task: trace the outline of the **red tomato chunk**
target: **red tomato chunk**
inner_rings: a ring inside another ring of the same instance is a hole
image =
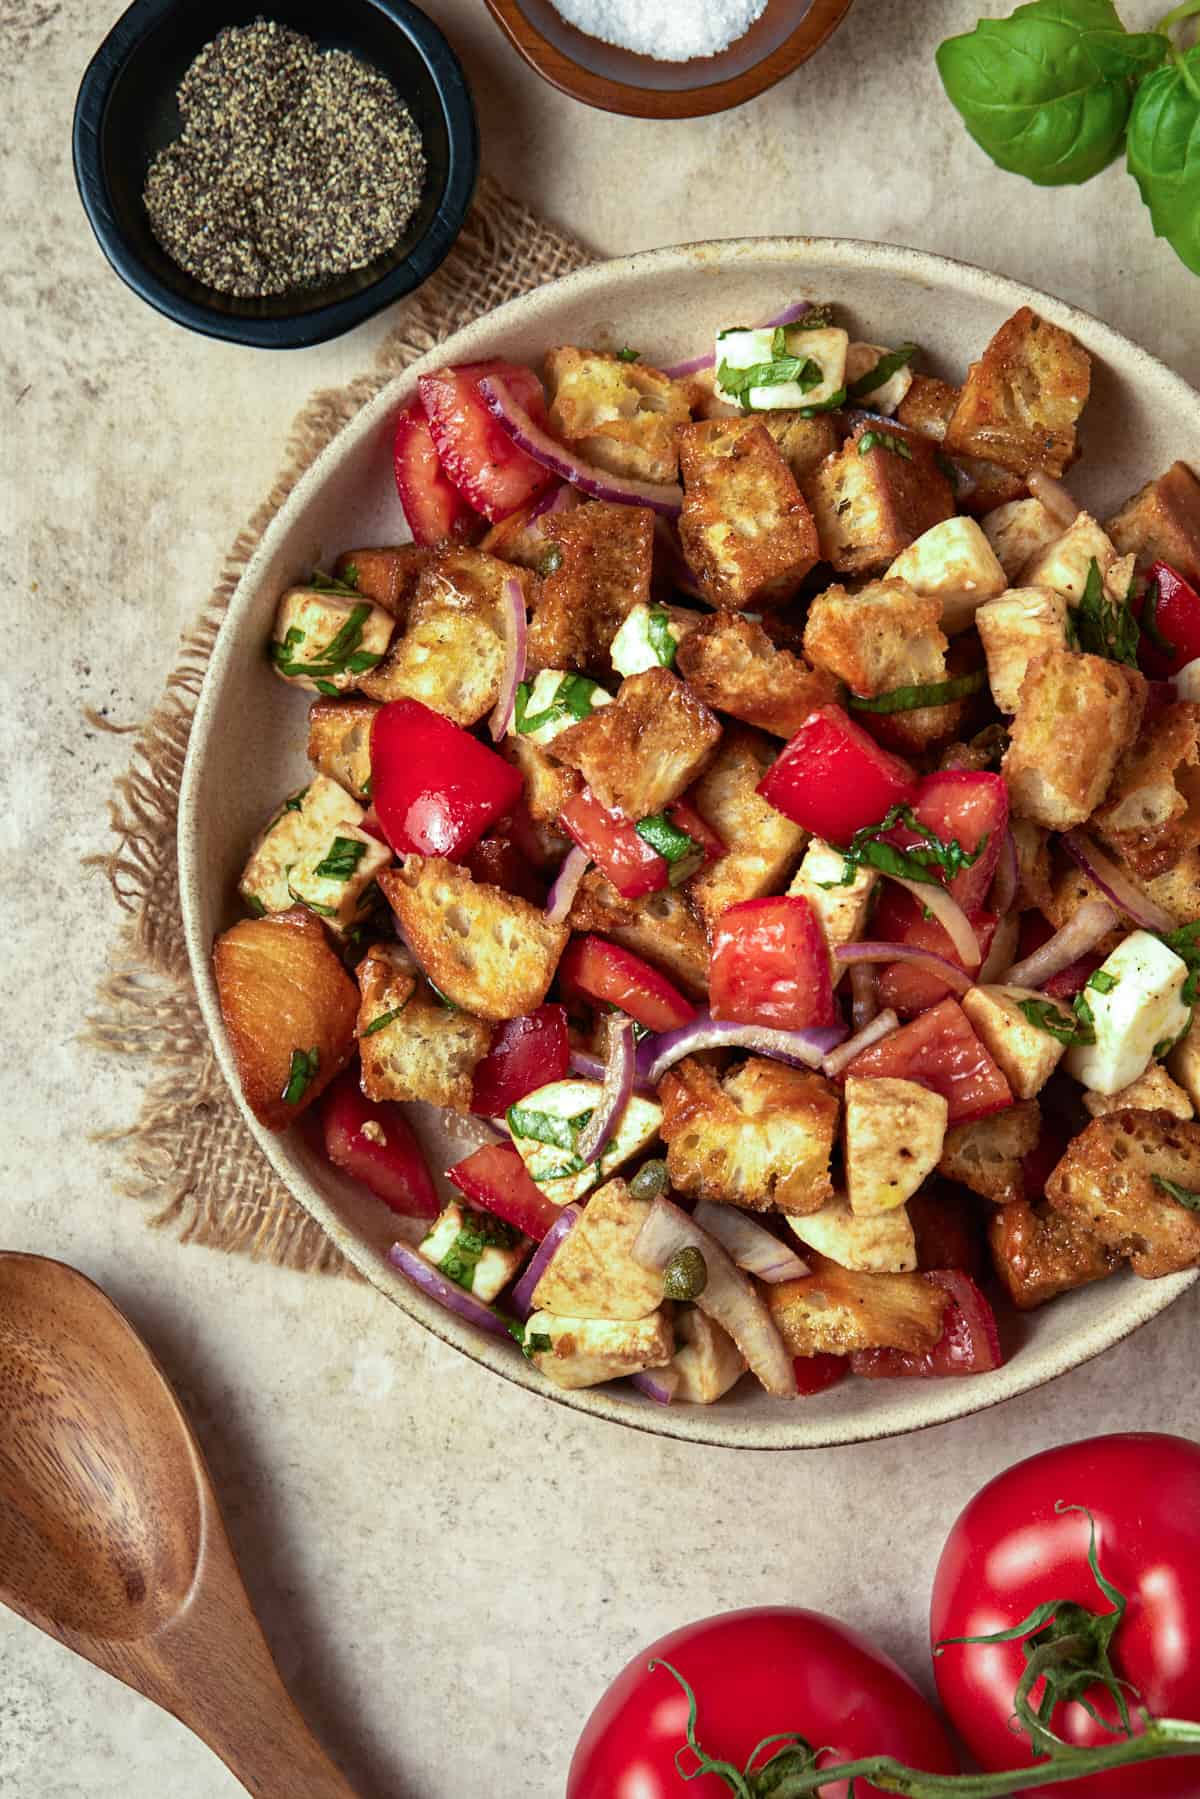
[[[326,1153],[333,1165],[362,1183],[396,1212],[413,1217],[434,1218],[440,1210],[440,1202],[417,1140],[397,1104],[367,1100],[359,1088],[356,1069],[344,1072],[329,1088],[320,1101],[320,1119]]]
[[[502,519],[551,485],[557,477],[516,446],[492,415],[477,390],[483,376],[499,377],[526,412],[539,424],[545,423],[546,411],[542,386],[532,371],[504,361],[494,360],[438,371],[420,378],[418,385],[421,401],[444,474],[470,505],[490,521]]]
[[[447,1177],[473,1207],[489,1211],[536,1241],[541,1241],[560,1215],[561,1208],[543,1194],[529,1174],[517,1150],[509,1143],[486,1144],[446,1172]]]
[[[879,822],[895,803],[911,804],[917,793],[916,777],[907,763],[885,751],[837,705],[827,705],[812,712],[758,785],[758,793],[775,809],[805,829],[831,843],[846,845],[857,830]]]
[[[988,1372],[1002,1365],[1004,1359],[992,1307],[971,1277],[960,1269],[936,1270],[923,1277],[948,1293],[941,1338],[932,1349],[919,1354],[892,1349],[874,1349],[855,1352],[849,1359],[854,1373],[871,1378],[917,1377],[926,1378],[970,1375]]]
[[[560,962],[557,977],[566,1000],[583,999],[593,1004],[614,1005],[653,1032],[666,1032],[687,1024],[696,1017],[696,1009],[666,977],[634,952],[592,934],[572,939]]]
[[[952,999],[947,999],[862,1052],[844,1070],[847,1077],[888,1077],[914,1080],[943,1095],[948,1100],[950,1125],[985,1116],[1012,1104],[1012,1094],[1007,1081],[974,1032],[961,1007]]]
[[[798,1030],[833,1025],[838,1018],[833,999],[828,951],[820,922],[808,901],[800,895],[749,900],[727,908],[719,918],[713,938],[710,967],[710,1000],[712,1017],[774,1028]]]
[[[949,891],[968,915],[983,907],[996,872],[1008,824],[1009,804],[1006,782],[996,773],[949,770],[930,773],[919,781],[913,813],[918,822],[945,843],[956,841],[968,854],[983,846],[977,861],[948,882]],[[916,835],[899,826],[893,838],[904,848],[920,840]]]
[[[562,809],[559,821],[563,828],[586,853],[622,897],[633,899],[668,886],[670,870],[667,861],[643,839],[629,822],[603,807],[587,787]]]
[[[533,1090],[566,1077],[570,1054],[565,1007],[547,1003],[532,1013],[499,1024],[487,1055],[475,1068],[471,1111],[477,1114],[497,1118]]]
[[[520,772],[456,724],[417,701],[403,698],[383,706],[373,721],[371,745],[372,796],[374,808],[387,841],[397,854],[415,853],[461,861],[496,820],[511,811],[523,793]]]
[[[392,447],[395,479],[401,505],[415,544],[431,547],[448,539],[470,537],[480,520],[442,470],[427,420],[419,407],[405,409],[397,419]]]

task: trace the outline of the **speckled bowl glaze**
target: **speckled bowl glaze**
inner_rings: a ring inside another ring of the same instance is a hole
[[[467,328],[393,383],[356,417],[301,480],[271,524],[235,595],[200,696],[183,782],[179,833],[180,885],[189,952],[202,1008],[225,1076],[242,1101],[211,973],[212,938],[238,915],[234,888],[250,842],[280,795],[305,779],[306,699],[272,677],[263,649],[281,588],[350,544],[399,541],[407,535],[392,480],[389,435],[394,414],[414,396],[416,377],[427,367],[500,355],[535,365],[552,343],[635,344],[650,363],[670,362],[705,347],[719,322],[772,315],[797,297],[837,300],[860,336],[879,341],[915,340],[923,346],[923,366],[957,381],[1003,319],[1024,302],[1077,335],[1095,358],[1093,396],[1084,421],[1084,458],[1071,481],[1080,500],[1101,516],[1177,456],[1200,464],[1200,402],[1181,379],[1125,338],[1085,313],[995,274],[903,248],[850,241],[793,238],[736,240],[663,249],[590,267],[496,311]],[[335,1173],[297,1130],[281,1138],[263,1130],[243,1107],[249,1127],[276,1171],[362,1273],[410,1316],[492,1372],[584,1413],[663,1435],[729,1447],[793,1449],[864,1441],[947,1422],[1037,1387],[1114,1345],[1173,1301],[1196,1276],[1144,1282],[1125,1274],[1074,1293],[1036,1314],[1003,1321],[1007,1363],[986,1376],[938,1381],[848,1381],[824,1394],[791,1404],[769,1399],[749,1378],[715,1407],[661,1408],[618,1386],[566,1394],[550,1386],[508,1345],[485,1339],[409,1286],[384,1260],[395,1229],[388,1209]],[[469,1123],[446,1127],[437,1115],[413,1108],[435,1166],[444,1168],[477,1140]]]

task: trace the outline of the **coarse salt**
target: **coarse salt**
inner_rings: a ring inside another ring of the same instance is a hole
[[[562,18],[586,34],[621,48],[661,60],[682,62],[719,54],[740,38],[763,13],[768,0],[553,0]]]

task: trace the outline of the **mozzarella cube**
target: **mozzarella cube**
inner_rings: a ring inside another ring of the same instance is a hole
[[[913,372],[906,362],[879,385],[856,393],[854,397],[857,402],[885,416],[894,416],[907,395],[913,383]],[[850,387],[869,375],[891,351],[883,346],[853,341],[848,347],[845,368],[845,384]]]
[[[981,520],[982,528],[1009,581],[1014,583],[1031,559],[1061,535],[1061,527],[1038,499],[1028,498],[1005,503],[988,512]]]
[[[289,872],[299,861],[315,852],[319,861],[343,826],[355,833],[365,815],[363,809],[342,787],[324,775],[317,775],[307,787],[290,796],[261,834],[242,873],[238,891],[256,914],[285,911],[296,903],[289,886]]]
[[[661,1128],[662,1110],[658,1103],[633,1094],[599,1160],[584,1165],[575,1150],[580,1130],[600,1100],[601,1083],[589,1080],[567,1080],[552,1083],[525,1096],[507,1115],[514,1143],[535,1183],[559,1206],[580,1200],[600,1182],[655,1140]]]
[[[474,1211],[455,1199],[448,1204],[418,1246],[418,1252],[449,1280],[469,1291],[484,1304],[493,1302],[518,1272],[531,1247],[530,1239],[502,1220],[485,1211]]]
[[[1047,587],[1061,594],[1071,606],[1077,606],[1082,598],[1092,562],[1096,560],[1102,579],[1117,560],[1115,548],[1105,532],[1090,514],[1081,511],[1069,529],[1033,555],[1021,572],[1020,585]]]
[[[712,1404],[734,1386],[749,1365],[728,1333],[698,1307],[677,1309],[674,1327],[677,1348],[671,1365],[679,1378],[673,1398],[682,1403]]]
[[[1026,1004],[1036,1011],[1050,1003],[1060,1012],[1068,1029],[1074,1022],[1068,1002],[1049,1002],[1037,990],[1014,985],[995,984],[973,987],[961,1000],[962,1007],[975,1032],[1004,1075],[1017,1100],[1032,1100],[1047,1082],[1066,1052],[1066,1045],[1038,1025],[1020,1009]]]
[[[357,687],[361,676],[377,665],[388,648],[396,622],[390,613],[364,599],[358,600],[310,588],[294,587],[283,593],[272,630],[271,661],[277,676],[306,690],[332,695]]]
[[[1049,649],[1067,649],[1067,600],[1050,588],[1012,588],[981,606],[974,619],[986,654],[990,689],[997,707],[1004,713],[1015,715],[1022,683],[1031,660]]]
[[[822,885],[841,882],[846,866],[843,854],[822,840],[814,837],[809,843],[800,866],[787,891],[789,895],[805,897],[818,917],[829,949],[834,986],[846,971],[836,958],[837,947],[862,939],[873,893],[880,878],[878,872],[863,865],[858,866],[849,885]]]
[[[941,602],[941,629],[950,637],[971,628],[980,605],[1004,592],[1009,582],[977,520],[959,515],[935,525],[902,551],[887,571],[887,579],[903,579],[916,593],[935,597]]]
[[[672,667],[675,659],[675,648],[685,635],[699,623],[699,614],[678,607],[637,603],[627,615],[610,643],[610,655],[613,667],[624,678],[661,666]]]
[[[613,1321],[642,1318],[655,1312],[663,1302],[662,1273],[646,1269],[634,1259],[633,1249],[650,1209],[649,1202],[633,1198],[623,1180],[613,1180],[597,1191],[542,1273],[533,1294],[534,1307],[561,1315],[597,1318]]]
[[[1094,1017],[1096,1044],[1071,1046],[1064,1062],[1068,1072],[1093,1092],[1114,1094],[1139,1079],[1150,1062],[1189,1028],[1191,1013],[1180,997],[1188,972],[1185,962],[1150,932],[1136,930],[1115,949],[1083,990]]]
[[[1200,1113],[1200,1015],[1194,1013],[1187,1033],[1167,1058],[1167,1067],[1170,1074],[1187,1095],[1193,1106]]]
[[[819,1211],[802,1216],[788,1215],[788,1225],[803,1244],[850,1270],[875,1273],[901,1273],[914,1271],[918,1266],[914,1231],[904,1206],[900,1205],[878,1215],[863,1215],[853,1212],[846,1198],[838,1196]]]
[[[718,382],[714,392],[718,399],[736,402],[741,396],[750,410],[780,410],[827,405],[845,388],[849,336],[844,330],[832,327],[808,330],[799,325],[785,328],[733,328],[717,333],[715,355],[718,372],[724,362],[731,369],[745,369],[779,360],[780,355],[812,362],[820,371],[820,380],[806,386],[795,380],[751,387],[743,396],[727,393]]]
[[[916,1082],[888,1077],[848,1077],[844,1082],[844,1150],[847,1191],[851,1210],[860,1217],[873,1217],[902,1207],[935,1169],[942,1153],[948,1120],[947,1099]]]
[[[287,878],[291,898],[318,914],[338,936],[347,934],[370,910],[373,896],[370,890],[378,875],[393,862],[391,848],[368,833],[351,826],[339,827],[321,848],[311,848],[290,867]]]
[[[542,748],[550,744],[555,737],[590,715],[601,706],[612,703],[612,695],[586,676],[564,670],[544,669],[538,672],[510,727],[510,735],[517,735]]]
[[[675,1351],[671,1325],[661,1309],[647,1318],[620,1322],[575,1318],[536,1311],[525,1325],[525,1353],[534,1366],[552,1382],[565,1389],[585,1388],[669,1364]]]
[[[1200,702],[1200,658],[1196,658],[1184,665],[1171,679],[1177,699],[1193,703]]]

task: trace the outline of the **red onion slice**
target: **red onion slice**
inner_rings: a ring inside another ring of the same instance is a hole
[[[414,1249],[401,1242],[395,1242],[388,1252],[388,1260],[411,1283],[450,1312],[494,1336],[504,1338],[512,1334],[498,1314],[470,1293],[448,1279]]]
[[[477,390],[492,414],[520,450],[591,497],[611,502],[644,506],[669,516],[678,516],[682,505],[682,491],[677,485],[642,481],[612,474],[582,460],[542,429],[518,403],[501,379],[486,375],[477,383]]]
[[[950,938],[956,953],[967,967],[977,969],[982,959],[977,935],[966,914],[949,892],[939,884],[914,881],[890,874],[888,877],[911,893],[918,902],[931,913]]]
[[[564,1207],[558,1218],[552,1223],[512,1291],[511,1304],[515,1315],[524,1323],[534,1310],[533,1294],[542,1276],[564,1239],[583,1215],[583,1207],[572,1203]]]
[[[830,1078],[836,1078],[850,1064],[857,1055],[898,1028],[900,1022],[897,1014],[890,1008],[880,1012],[852,1037],[824,1058],[821,1067],[824,1074]]]
[[[527,637],[527,621],[523,589],[516,576],[508,576],[503,583],[501,607],[505,646],[505,659],[500,679],[498,699],[489,719],[489,729],[493,741],[498,742],[507,734],[514,713],[517,689],[525,674]]]
[[[1169,932],[1175,930],[1175,920],[1171,915],[1137,887],[1130,876],[1097,848],[1093,841],[1077,831],[1064,833],[1061,841],[1064,848],[1074,861],[1120,912],[1124,913],[1139,927],[1152,932]]]
[[[707,1269],[707,1284],[695,1303],[729,1333],[753,1372],[767,1391],[779,1397],[796,1397],[796,1384],[792,1361],[764,1303],[748,1277],[740,1271],[718,1242],[669,1200],[659,1197],[654,1201],[633,1248],[633,1258],[646,1268],[662,1272],[680,1248],[695,1247],[703,1254]]]
[[[1027,484],[1031,495],[1040,502],[1053,521],[1065,531],[1074,523],[1080,512],[1080,507],[1063,483],[1042,470],[1036,469],[1029,474]]]
[[[879,941],[864,941],[840,946],[836,952],[838,961],[850,966],[860,963],[904,963],[921,968],[937,977],[958,994],[966,993],[974,982],[960,967],[934,952],[917,946]]]
[[[708,1012],[702,1010],[693,1020],[673,1031],[645,1038],[638,1050],[638,1068],[651,1086],[656,1086],[661,1077],[675,1062],[696,1051],[715,1048],[744,1048],[795,1066],[817,1068],[824,1055],[846,1037],[845,1025],[797,1031],[791,1031],[712,1019]]]
[[[1005,984],[1038,988],[1053,976],[1094,949],[1118,922],[1116,913],[1106,902],[1089,897],[1068,923],[1030,956],[1012,966],[1005,975]]]
[[[570,911],[580,884],[590,864],[590,860],[586,852],[576,844],[569,850],[548,893],[545,908],[546,922],[559,925],[565,922]]]
[[[715,353],[700,355],[664,368],[660,372],[673,379],[678,379],[712,367],[715,363]],[[764,322],[755,329],[775,329],[794,324],[811,309],[812,302],[800,301],[794,303],[777,316]]]
[[[978,986],[1002,980],[1011,964],[1017,948],[1020,931],[1020,917],[1016,911],[1009,911],[1000,918],[985,960],[975,979]]]
[[[880,1008],[877,971],[874,965],[867,963],[850,964],[851,1014],[852,1027],[857,1031],[865,1027],[878,1013]]]
[[[601,1091],[591,1118],[581,1130],[577,1142],[577,1154],[587,1164],[598,1159],[619,1125],[633,1090],[636,1061],[636,1042],[632,1018],[613,1016],[608,1023],[607,1055]]]
[[[673,1366],[669,1365],[642,1371],[630,1377],[631,1385],[656,1404],[669,1405],[674,1400],[680,1381],[679,1371]]]
[[[694,1221],[724,1248],[739,1268],[771,1284],[803,1276],[811,1271],[808,1265],[786,1244],[735,1207],[702,1200],[694,1209]]]
[[[1015,837],[1010,828],[1006,828],[1000,855],[989,898],[990,909],[1002,917],[1010,911],[1016,899],[1019,882],[1019,861]]]

